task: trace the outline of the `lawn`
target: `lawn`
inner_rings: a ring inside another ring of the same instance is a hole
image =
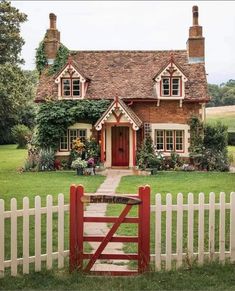
[[[75,171],[64,171],[42,172],[21,172],[17,170],[21,168],[27,155],[27,151],[16,149],[16,145],[8,145],[6,146],[0,146],[0,199],[4,199],[5,203],[5,209],[10,210],[10,201],[13,197],[17,198],[17,205],[20,210],[22,207],[22,201],[24,196],[28,196],[30,200],[30,207],[34,208],[34,198],[36,195],[40,195],[42,199],[42,206],[46,206],[46,197],[48,194],[53,195],[53,200],[56,205],[59,192],[65,194],[65,203],[69,203],[69,189],[71,184],[83,184],[86,192],[95,192],[99,185],[104,181],[105,177],[99,175],[93,176],[77,176]],[[6,259],[10,259],[10,221],[8,218],[5,222],[6,233],[5,238],[6,244],[5,251]],[[18,257],[22,257],[22,218],[18,218]],[[30,216],[30,255],[34,255],[34,218]],[[53,251],[57,251],[57,215],[53,213]],[[46,215],[42,215],[42,252],[45,252],[46,248]],[[69,239],[68,241],[69,230],[67,226],[65,229],[65,249],[68,249]],[[65,214],[65,225],[68,225],[68,214]]]
[[[77,176],[75,171],[63,171],[41,172],[23,172],[18,171],[23,165],[27,154],[27,150],[16,149],[16,145],[8,145],[6,146],[0,146],[0,198],[5,200],[6,209],[9,209],[10,199],[14,197],[17,198],[18,203],[18,207],[22,207],[22,200],[24,196],[28,196],[30,199],[30,205],[32,208],[35,195],[40,195],[42,199],[42,205],[45,205],[46,197],[49,194],[53,195],[56,201],[58,193],[63,193],[67,204],[69,197],[69,189],[71,184],[83,184],[86,192],[95,192],[99,185],[104,181],[104,177],[99,175],[93,176]]]
[[[214,289],[225,290],[235,290],[235,269],[234,265],[229,265],[222,266],[218,264],[214,264],[176,271],[166,272],[151,272],[147,274],[135,277],[123,278],[105,278],[89,277],[75,273],[69,275],[66,261],[66,268],[62,270],[44,271],[37,273],[32,272],[30,275],[20,275],[15,278],[11,278],[6,274],[5,278],[0,279],[0,290],[25,289],[44,289],[49,290],[53,289],[104,290],[185,290],[193,289],[198,290]],[[8,209],[11,196],[18,198],[18,206],[22,205],[22,198],[26,195],[30,197],[32,207],[34,196],[38,194],[43,197],[43,203],[45,206],[45,198],[47,194],[52,194],[56,199],[56,195],[61,192],[65,194],[66,201],[68,201],[69,186],[73,183],[82,183],[85,187],[87,192],[93,192],[105,178],[100,176],[90,177],[77,177],[73,171],[63,172],[17,173],[16,169],[21,167],[26,156],[26,150],[16,150],[15,145],[9,146],[0,146],[0,198],[4,198]],[[145,177],[143,176],[131,176],[123,177],[118,188],[118,193],[136,193],[139,186],[149,184],[152,189],[151,199],[153,204],[155,193],[159,192],[163,194],[163,202],[167,192],[171,192],[175,197],[178,192],[188,193],[189,191],[197,194],[201,191],[205,192],[207,198],[209,192],[214,191],[218,197],[218,193],[221,191],[229,192],[235,189],[235,175],[230,173],[197,173],[168,172],[164,173],[160,173],[156,176]],[[30,240],[30,255],[34,254],[34,240],[33,235],[34,229],[33,218],[30,222],[31,235]],[[22,227],[22,221],[19,220],[18,228],[19,232],[18,237],[19,246],[18,255],[22,255],[22,238],[20,234]],[[131,229],[129,225],[120,232],[130,235],[134,234],[135,228]],[[153,236],[155,231],[152,219],[151,232],[151,252],[153,252],[154,246]],[[120,207],[109,209],[109,214],[113,215],[119,213]],[[7,242],[5,251],[8,259],[10,255],[9,243]],[[68,246],[68,228],[65,229],[65,245]],[[42,232],[45,237],[45,216],[42,220]],[[52,216],[55,220],[53,224],[53,229],[56,235],[56,222],[57,216]],[[42,241],[42,250],[45,251],[46,242],[44,237]],[[133,245],[129,247],[125,246],[125,251],[134,251]],[[9,242],[11,232],[7,230],[6,241]],[[56,247],[56,240],[53,240],[53,251]],[[10,227],[9,220],[6,224],[6,228]],[[164,252],[164,230],[163,232],[163,250]],[[68,215],[65,222],[68,226]],[[173,241],[173,248],[176,246]],[[164,228],[164,218],[162,224]]]
[[[135,277],[91,277],[77,273],[69,274],[67,270],[56,271],[58,270],[40,272],[13,278],[5,277],[4,279],[0,279],[0,290],[13,290],[26,289],[32,290],[36,289],[45,290],[90,290],[102,290],[119,291],[130,290],[134,291],[147,290],[235,290],[235,265],[228,265],[222,266],[218,264],[212,264],[201,267],[194,267],[193,269],[165,272],[152,272]]]
[[[216,123],[216,121],[220,121],[221,122],[225,125],[228,126],[228,130],[231,131],[235,131],[235,105],[231,105],[233,106],[228,106],[216,107],[206,108],[206,122],[210,124]]]
[[[162,203],[165,203],[165,198],[167,193],[172,193],[173,197],[173,203],[176,202],[177,193],[181,192],[184,196],[184,204],[187,200],[187,193],[191,192],[194,193],[194,199],[197,203],[199,192],[205,192],[205,202],[208,202],[210,192],[215,192],[216,196],[216,202],[219,202],[219,193],[223,191],[226,195],[228,201],[230,192],[235,191],[235,174],[231,173],[205,172],[160,172],[155,176],[130,176],[122,177],[121,182],[118,187],[117,192],[121,194],[128,193],[137,193],[137,190],[140,185],[150,185],[151,189],[151,204],[155,204],[155,193],[162,193]],[[119,228],[118,233],[122,235],[137,235],[137,227],[130,224],[124,224]],[[176,253],[176,213],[173,211],[172,220],[172,251]],[[198,225],[198,212],[195,210],[194,221],[194,251],[197,252],[198,242],[198,233],[197,229]],[[187,252],[187,213],[184,213],[183,224],[183,248],[184,252]],[[154,213],[151,213],[151,253],[154,254],[155,243],[154,239],[155,231]],[[218,226],[219,214],[216,210],[215,248],[217,252],[219,248],[219,230]],[[123,207],[119,205],[109,205],[108,210],[108,215],[118,215]],[[165,237],[165,212],[162,215],[162,253],[165,253],[165,246],[166,242]],[[208,212],[206,209],[205,214],[205,248],[208,249]],[[229,214],[227,211],[226,218],[226,250],[229,246]],[[125,244],[124,252],[136,252],[136,244]],[[130,214],[136,217],[137,213],[135,208]]]

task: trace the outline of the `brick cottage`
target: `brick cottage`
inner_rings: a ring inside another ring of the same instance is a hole
[[[107,167],[135,167],[136,153],[137,147],[146,135],[150,133],[157,150],[168,156],[173,151],[177,152],[180,156],[185,158],[189,157],[190,135],[190,128],[188,124],[190,117],[197,116],[203,121],[205,105],[209,98],[207,90],[207,84],[204,59],[204,38],[202,32],[202,28],[198,23],[198,6],[193,6],[193,25],[189,29],[189,36],[186,50],[136,51],[71,51],[67,62],[57,75],[49,76],[42,72],[37,91],[36,102],[46,102],[50,100],[75,100],[79,101],[85,99],[108,99],[112,101],[109,107],[99,119],[93,125],[89,122],[77,123],[70,126],[61,138],[56,155],[61,158],[69,155],[73,140],[77,138],[90,138],[92,134],[97,138],[101,146],[101,161]],[[44,40],[45,53],[49,67],[54,62],[60,43],[60,33],[56,27],[56,18],[55,14],[50,14],[50,27],[47,31]]]

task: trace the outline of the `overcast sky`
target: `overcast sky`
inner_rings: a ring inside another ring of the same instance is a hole
[[[220,84],[230,79],[235,79],[235,2],[229,1],[12,1],[12,5],[16,7],[28,15],[28,21],[22,25],[21,33],[26,43],[23,48],[22,55],[25,60],[25,69],[33,69],[35,66],[34,55],[35,57],[35,49],[43,38],[47,28],[49,27],[49,13],[54,12],[57,16],[57,26],[61,34],[61,42],[70,49],[77,50],[140,50],[185,49],[188,36],[188,31],[189,27],[192,23],[192,5],[199,5],[199,24],[203,26],[203,33],[205,38],[206,58],[206,68],[208,75],[208,82]]]

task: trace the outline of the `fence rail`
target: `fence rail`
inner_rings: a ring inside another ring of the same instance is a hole
[[[23,197],[23,209],[17,209],[17,200],[12,197],[10,204],[10,211],[5,211],[4,200],[0,199],[0,277],[4,276],[5,268],[11,268],[11,275],[15,277],[18,273],[18,265],[23,265],[23,274],[29,274],[29,263],[35,263],[35,271],[41,271],[41,262],[46,261],[46,268],[51,270],[53,260],[58,260],[58,268],[64,268],[64,258],[69,255],[69,250],[64,250],[64,219],[65,213],[69,211],[69,205],[64,204],[64,194],[58,194],[58,205],[53,205],[53,197],[49,194],[46,199],[46,207],[41,207],[41,197],[36,195],[34,202],[34,208],[29,208],[29,197]],[[17,239],[18,235],[18,218],[22,216],[22,258],[18,258],[18,243]],[[53,253],[53,213],[57,213],[58,216],[57,221],[57,251]],[[42,255],[42,214],[46,214],[46,232],[45,236],[46,242],[46,253]],[[30,224],[29,222],[30,216],[34,216],[34,241],[30,240]],[[5,222],[8,218],[10,221],[10,242],[5,239],[7,229],[5,227]],[[10,259],[5,260],[5,245],[10,243]],[[30,256],[30,244],[34,243],[34,256]]]
[[[151,211],[155,213],[155,254],[151,254],[151,258],[155,263],[156,270],[161,270],[163,261],[165,264],[165,269],[168,270],[172,269],[172,262],[176,260],[176,268],[181,267],[184,259],[190,264],[195,261],[202,265],[205,259],[214,260],[218,258],[221,263],[224,263],[226,258],[229,258],[231,262],[235,262],[235,192],[230,193],[230,202],[226,204],[226,193],[220,192],[219,203],[215,203],[215,193],[209,193],[209,203],[205,205],[205,197],[204,193],[199,193],[198,199],[198,203],[194,204],[194,195],[189,192],[187,199],[187,204],[183,204],[183,194],[179,193],[177,196],[177,200],[176,204],[172,204],[172,194],[166,194],[166,203],[165,205],[161,203],[161,194],[156,194],[156,204],[151,206]],[[173,229],[172,218],[173,213],[176,213],[176,227],[175,231],[176,241],[176,252],[172,253],[172,233]],[[215,252],[215,231],[218,227],[219,235],[219,251]],[[225,231],[229,224],[229,251],[225,249],[226,233]],[[187,252],[183,252],[183,235],[187,235]],[[162,232],[165,231],[165,253],[162,253]],[[205,233],[208,232],[208,249],[205,251]],[[194,234],[197,230],[197,251],[195,252],[194,241],[195,243]],[[205,229],[205,213],[207,211],[208,220],[207,222],[209,228]],[[187,219],[187,232],[184,228],[184,216],[185,212]],[[165,212],[165,230],[162,226],[162,216]],[[215,223],[216,212],[219,212],[219,216],[218,225]],[[197,229],[195,229],[195,214],[197,211]],[[230,219],[226,221],[226,211],[229,211]]]
[[[171,194],[166,194],[166,203],[162,203],[162,197],[160,193],[156,195],[155,205],[151,205],[151,211],[156,217],[152,216],[152,223],[154,223],[155,233],[154,241],[155,249],[150,259],[155,263],[156,271],[164,268],[169,270],[174,267],[178,268],[182,266],[183,262],[191,263],[195,261],[199,264],[203,264],[205,260],[213,260],[218,259],[223,264],[227,258],[232,262],[235,262],[235,192],[230,193],[230,201],[226,202],[226,194],[221,191],[218,203],[215,203],[215,194],[210,192],[209,199],[209,203],[205,203],[205,195],[199,192],[198,203],[194,203],[194,195],[190,192],[187,197],[187,203],[184,203],[184,197],[182,193],[178,193],[176,204],[171,203],[173,198]],[[53,265],[53,261],[57,261],[58,268],[63,268],[65,259],[69,254],[69,250],[65,250],[65,243],[64,239],[67,228],[65,224],[65,214],[69,214],[69,205],[64,205],[64,195],[59,193],[57,205],[53,205],[53,198],[49,194],[46,199],[46,207],[41,207],[41,198],[36,196],[34,202],[34,208],[29,208],[29,198],[24,196],[22,209],[17,209],[17,202],[15,198],[11,199],[10,210],[5,210],[4,200],[0,199],[0,277],[3,277],[5,269],[11,268],[11,275],[16,276],[19,272],[18,268],[19,264],[23,266],[22,270],[23,274],[28,274],[30,269],[29,265],[33,262],[35,271],[40,271],[42,267],[42,262],[46,262],[46,268],[51,269]],[[18,217],[22,219],[22,242],[17,241],[19,233],[19,221]],[[6,259],[5,249],[6,243],[10,250],[10,258]],[[56,221],[57,233],[53,232],[54,225],[53,214],[57,215]],[[34,243],[34,256],[30,255],[30,245]],[[33,217],[33,228],[30,229],[30,217]],[[45,253],[42,253],[42,242],[45,242]],[[6,231],[10,233],[10,239],[6,241]],[[218,235],[218,248],[216,251],[216,232]],[[195,232],[197,235],[197,244],[195,244]],[[22,245],[22,252],[19,252],[19,245]],[[47,216],[42,222],[42,215]],[[187,237],[186,248],[185,245],[185,237]],[[41,224],[45,221],[45,227]],[[10,224],[5,223],[10,220]],[[19,254],[22,253],[21,258]]]

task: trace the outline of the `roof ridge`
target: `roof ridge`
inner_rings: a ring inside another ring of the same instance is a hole
[[[84,52],[100,53],[109,52],[144,52],[142,53],[151,52],[159,52],[157,53],[162,52],[187,52],[187,50],[185,49],[166,50],[115,50],[109,49],[111,50],[70,50],[70,53],[75,54],[75,53]]]

